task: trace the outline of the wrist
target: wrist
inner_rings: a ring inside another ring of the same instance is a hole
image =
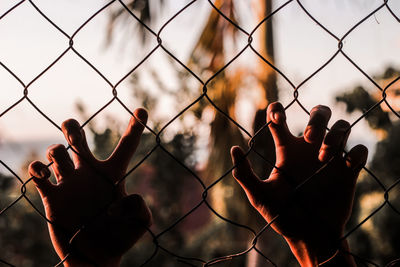
[[[352,256],[348,253],[349,249],[348,244],[346,240],[339,241],[332,239],[323,240],[320,242],[308,241],[290,238],[285,238],[297,260],[302,267],[309,267],[322,266],[329,267],[338,266],[349,267],[356,266]]]

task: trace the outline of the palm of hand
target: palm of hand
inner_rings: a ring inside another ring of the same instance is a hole
[[[120,228],[111,227],[110,217],[103,213],[108,210],[105,208],[113,202],[121,199],[126,195],[118,190],[113,190],[112,184],[106,180],[107,176],[102,177],[99,173],[105,173],[98,166],[87,166],[83,164],[71,173],[59,178],[62,182],[59,182],[57,187],[43,200],[47,217],[55,224],[49,224],[50,235],[54,243],[59,244],[59,253],[65,256],[70,249],[70,239],[82,226],[87,225],[91,233],[84,231],[78,234],[73,242],[79,250],[84,251],[86,257],[92,258],[96,255],[104,255],[110,253],[115,247],[115,242],[110,242],[113,235],[118,235]],[[116,229],[117,231],[110,232],[109,229]],[[97,170],[97,174],[94,170],[93,167]]]
[[[289,238],[302,238],[319,237],[324,238],[327,233],[334,234],[330,238],[340,239],[344,226],[350,215],[355,186],[356,174],[347,168],[345,160],[339,157],[332,158],[329,163],[324,163],[318,160],[318,152],[313,145],[306,142],[303,137],[294,137],[292,144],[288,145],[288,151],[277,152],[278,161],[285,158],[276,167],[264,183],[263,193],[260,197],[258,209],[265,219],[270,222],[279,213],[279,217],[272,225],[275,231]],[[299,157],[297,151],[303,151]]]
[[[68,142],[75,152],[72,153],[73,162],[70,158],[64,146],[58,145],[49,147],[47,154],[49,161],[53,162],[52,166],[57,182],[56,186],[47,180],[50,173],[43,163],[37,161],[32,163],[30,167],[30,172],[42,198],[47,218],[52,222],[49,226],[49,230],[52,241],[57,253],[62,260],[72,251],[78,252],[77,256],[80,260],[107,265],[118,262],[123,253],[127,251],[143,234],[151,222],[151,214],[140,195],[126,195],[124,181],[115,185],[125,174],[129,162],[138,144],[143,127],[136,118],[132,118],[131,122],[117,147],[109,159],[105,161],[97,161],[89,150],[83,130],[79,130],[79,124],[73,120],[69,120],[64,123],[62,128]],[[147,120],[147,115],[143,109],[134,113],[143,121]],[[76,264],[77,260],[69,255],[67,259],[67,263]]]

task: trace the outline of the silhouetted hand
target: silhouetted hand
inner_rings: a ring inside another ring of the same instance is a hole
[[[151,213],[140,195],[127,195],[123,181],[116,186],[113,186],[125,175],[129,162],[137,147],[147,119],[147,112],[143,109],[137,109],[134,113],[137,118],[132,117],[128,126],[111,156],[106,161],[100,161],[95,158],[88,147],[85,135],[78,122],[72,119],[65,121],[61,126],[66,139],[76,153],[72,152],[72,161],[64,145],[54,145],[49,147],[47,151],[47,157],[50,162],[58,184],[54,184],[49,181],[50,172],[44,163],[37,161],[30,164],[29,171],[42,199],[47,217],[52,223],[48,225],[52,243],[59,257],[63,259],[70,252],[64,266],[118,266],[122,256],[144,233],[146,229],[151,223]],[[83,225],[87,226],[74,237],[71,248],[69,242],[75,233]]]
[[[291,134],[287,126],[285,112],[283,106],[276,102],[269,106],[267,112],[267,120],[273,121],[268,125],[275,143],[276,155],[276,166],[267,180],[261,180],[254,173],[249,162],[244,156],[244,152],[238,147],[233,147],[231,151],[233,162],[237,166],[233,171],[233,175],[245,191],[251,203],[267,221],[271,221],[279,213],[277,220],[273,222],[272,228],[286,239],[292,251],[302,266],[316,266],[327,260],[326,266],[355,266],[354,261],[349,255],[342,251],[348,249],[346,241],[338,242],[343,234],[345,225],[351,213],[356,181],[360,171],[366,162],[368,152],[365,146],[358,145],[351,149],[344,159],[342,153],[347,141],[350,131],[350,126],[348,122],[341,120],[337,121],[326,135],[326,127],[331,115],[330,108],[323,106],[315,106],[311,112],[310,119],[302,137],[296,137]]]

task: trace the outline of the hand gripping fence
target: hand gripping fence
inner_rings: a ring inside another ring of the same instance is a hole
[[[1,67],[9,73],[21,86],[23,93],[20,99],[0,113],[0,118],[22,103],[27,102],[49,122],[56,128],[61,131],[61,127],[42,111],[29,97],[29,87],[38,80],[68,53],[74,54],[94,70],[110,87],[113,97],[101,108],[90,117],[81,127],[85,127],[89,122],[113,102],[118,102],[130,115],[135,116],[118,96],[118,86],[140,67],[157,49],[163,51],[194,77],[201,84],[203,89],[195,100],[178,113],[157,132],[146,125],[146,129],[154,135],[156,143],[149,151],[128,173],[112,186],[116,186],[141,165],[155,150],[160,149],[167,153],[175,162],[188,171],[191,175],[201,186],[203,191],[201,201],[185,214],[161,232],[155,234],[151,229],[146,228],[148,232],[153,238],[154,250],[150,257],[143,262],[141,266],[151,266],[152,259],[161,251],[168,254],[183,264],[191,266],[207,266],[216,265],[221,262],[229,261],[236,257],[241,257],[253,250],[265,259],[266,266],[278,266],[271,258],[265,255],[257,246],[258,238],[279,218],[279,214],[267,224],[258,232],[247,225],[243,225],[224,217],[215,210],[210,203],[208,197],[209,191],[226,177],[237,166],[233,166],[211,184],[207,186],[197,174],[178,159],[163,146],[160,136],[168,126],[176,120],[186,111],[201,100],[206,101],[218,112],[244,132],[250,140],[246,155],[253,151],[257,153],[254,148],[254,138],[269,125],[267,123],[253,135],[221,109],[210,97],[208,93],[208,87],[215,77],[222,72],[243,53],[247,50],[251,51],[267,64],[293,88],[293,99],[284,109],[289,109],[295,104],[299,105],[304,112],[309,115],[310,111],[298,100],[301,87],[327,66],[340,54],[349,62],[381,92],[381,99],[351,124],[352,128],[380,105],[386,105],[396,117],[400,119],[400,114],[392,107],[387,99],[387,91],[400,77],[396,78],[383,88],[358,65],[352,59],[343,49],[345,40],[352,32],[369,18],[379,11],[385,9],[400,23],[400,19],[391,9],[389,0],[382,1],[382,4],[359,21],[342,36],[337,36],[317,20],[304,6],[300,0],[289,0],[274,10],[258,23],[251,32],[247,32],[218,9],[211,0],[207,1],[213,9],[239,31],[248,37],[248,44],[227,63],[207,80],[203,80],[198,76],[163,45],[161,34],[170,22],[196,2],[206,0],[194,0],[189,2],[161,26],[158,32],[154,31],[132,12],[124,2],[115,0],[108,2],[83,23],[73,34],[69,35],[49,18],[32,0],[21,0],[3,14],[0,14],[0,21],[22,5],[30,5],[51,25],[66,38],[66,49],[48,66],[32,80],[27,82],[20,79],[16,73],[0,60]],[[300,83],[296,85],[278,68],[264,57],[256,49],[253,45],[253,35],[262,24],[266,22],[292,2],[297,4],[305,14],[332,38],[336,40],[338,44],[337,50],[326,62]],[[156,39],[157,45],[132,69],[127,73],[115,84],[111,83],[94,65],[74,48],[74,37],[93,19],[99,14],[103,12],[113,3],[117,3],[129,13],[131,17],[142,25],[152,38]],[[190,258],[170,250],[159,243],[160,238],[198,209],[201,205],[205,205],[213,213],[224,222],[249,231],[253,236],[253,240],[246,250],[236,254],[224,256],[209,260],[197,258]],[[342,238],[345,239],[378,213],[386,206],[400,216],[400,211],[390,201],[390,193],[399,188],[400,178],[388,187],[383,184],[380,178],[367,168],[363,169],[376,181],[384,197],[384,202],[374,210],[363,220],[345,234]],[[28,178],[25,182],[6,164],[0,159],[0,164],[10,172],[20,184],[20,194],[15,200],[0,211],[0,217],[4,215],[7,210],[15,208],[18,202],[25,201],[43,218],[43,222],[53,223],[36,207],[27,194],[27,185],[32,182],[33,177]],[[357,261],[364,266],[379,266],[378,264],[348,252],[352,254]],[[90,221],[81,226],[70,240],[70,247],[72,252],[74,241],[84,228],[90,227]],[[315,177],[315,173],[295,188],[295,192]],[[0,259],[1,264],[7,266],[14,266],[10,259]],[[70,255],[69,254],[54,266],[61,266]],[[110,177],[99,174],[104,179],[111,181]],[[96,221],[96,215],[91,219]],[[275,165],[266,160],[268,164]],[[73,150],[70,146],[66,149]]]

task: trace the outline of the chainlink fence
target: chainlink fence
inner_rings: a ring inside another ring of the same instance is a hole
[[[162,150],[178,165],[187,171],[191,177],[202,189],[201,200],[188,211],[163,230],[155,233],[150,228],[146,230],[152,238],[153,250],[140,266],[152,266],[152,260],[160,253],[164,253],[178,264],[193,266],[207,266],[223,264],[228,264],[236,258],[245,257],[249,252],[255,253],[265,261],[265,266],[277,266],[273,256],[264,254],[258,246],[258,240],[264,232],[270,228],[279,215],[269,222],[260,230],[256,230],[247,225],[243,225],[223,216],[213,207],[209,197],[209,191],[228,176],[235,167],[231,167],[209,185],[205,183],[199,174],[171,152],[163,143],[160,136],[168,127],[188,110],[201,101],[205,101],[213,107],[216,112],[223,116],[246,134],[249,140],[247,155],[252,151],[264,157],[254,149],[254,138],[267,128],[267,123],[253,135],[236,121],[215,102],[209,94],[209,87],[213,80],[246,51],[250,51],[272,68],[280,78],[284,79],[293,88],[293,98],[290,103],[286,105],[284,109],[289,109],[295,105],[300,106],[305,113],[309,115],[309,111],[299,100],[302,86],[330,64],[338,55],[342,55],[345,59],[367,79],[380,95],[380,99],[351,124],[351,128],[381,106],[385,105],[395,117],[400,118],[400,115],[387,99],[388,89],[399,80],[400,76],[392,80],[383,88],[374,77],[369,76],[344,50],[346,40],[356,29],[377,12],[386,9],[400,23],[400,19],[392,9],[389,3],[394,1],[384,0],[382,4],[359,21],[342,36],[337,36],[316,19],[299,0],[290,0],[275,9],[262,20],[258,24],[252,31],[247,31],[216,7],[213,1],[208,0],[209,5],[238,31],[247,36],[249,42],[242,50],[207,80],[201,78],[163,45],[161,34],[168,24],[195,3],[202,0],[194,0],[190,2],[164,23],[157,33],[145,23],[122,1],[110,1],[97,11],[80,26],[72,35],[67,34],[60,26],[55,23],[32,0],[21,0],[0,16],[0,24],[3,19],[23,5],[31,5],[36,11],[41,16],[65,38],[66,42],[65,49],[53,62],[30,81],[25,81],[15,72],[0,60],[1,67],[5,70],[20,84],[22,95],[20,99],[6,109],[1,111],[0,118],[8,113],[23,103],[29,104],[54,127],[61,131],[61,127],[55,122],[30,99],[30,86],[36,82],[67,54],[72,54],[90,66],[109,87],[113,95],[105,105],[92,115],[81,127],[85,128],[89,123],[112,103],[117,103],[122,106],[124,110],[133,116],[132,112],[118,95],[119,85],[140,69],[150,56],[157,51],[161,51],[170,57],[202,85],[202,91],[199,91],[197,98],[156,131],[147,125],[146,129],[154,136],[155,144],[147,148],[148,153],[132,167],[124,177],[113,186],[116,186],[141,165],[157,150]],[[303,12],[333,39],[337,41],[337,49],[329,59],[302,82],[298,84],[293,83],[288,76],[260,53],[253,44],[253,36],[266,21],[270,20],[290,3],[296,3]],[[74,38],[83,28],[99,14],[106,11],[109,6],[118,3],[131,17],[143,26],[144,31],[157,42],[156,46],[133,68],[114,84],[92,63],[74,47]],[[228,255],[220,255],[211,259],[204,259],[183,255],[178,251],[172,251],[160,239],[178,225],[188,218],[200,208],[205,206],[222,222],[247,231],[252,235],[252,239],[247,248],[241,252]],[[393,182],[387,186],[379,176],[367,168],[363,168],[370,180],[375,181],[374,187],[384,198],[383,202],[353,227],[347,231],[343,239],[353,235],[360,227],[386,208],[396,215],[400,215],[398,208],[391,201],[391,195],[397,196],[399,189],[400,177],[393,177]],[[43,224],[52,223],[45,215],[40,207],[33,203],[28,195],[27,185],[32,183],[33,176],[25,179],[18,176],[16,172],[1,159],[0,164],[9,171],[20,185],[20,192],[13,202],[7,204],[0,212],[0,218],[6,215],[8,211],[19,208],[18,204],[24,202],[35,210],[35,216],[42,217]],[[352,254],[360,266],[380,266],[371,260]],[[70,240],[70,246],[72,251],[75,239],[85,227],[90,227],[90,223],[81,227]],[[13,259],[5,258],[0,258],[0,264],[7,266],[14,266]],[[53,264],[60,267],[70,254],[63,259]],[[7,255],[7,244],[2,244],[3,255]],[[265,159],[266,164],[274,165]],[[391,264],[395,264],[397,260],[393,259]],[[313,180],[312,176],[305,181]],[[4,233],[0,233],[0,239]]]

